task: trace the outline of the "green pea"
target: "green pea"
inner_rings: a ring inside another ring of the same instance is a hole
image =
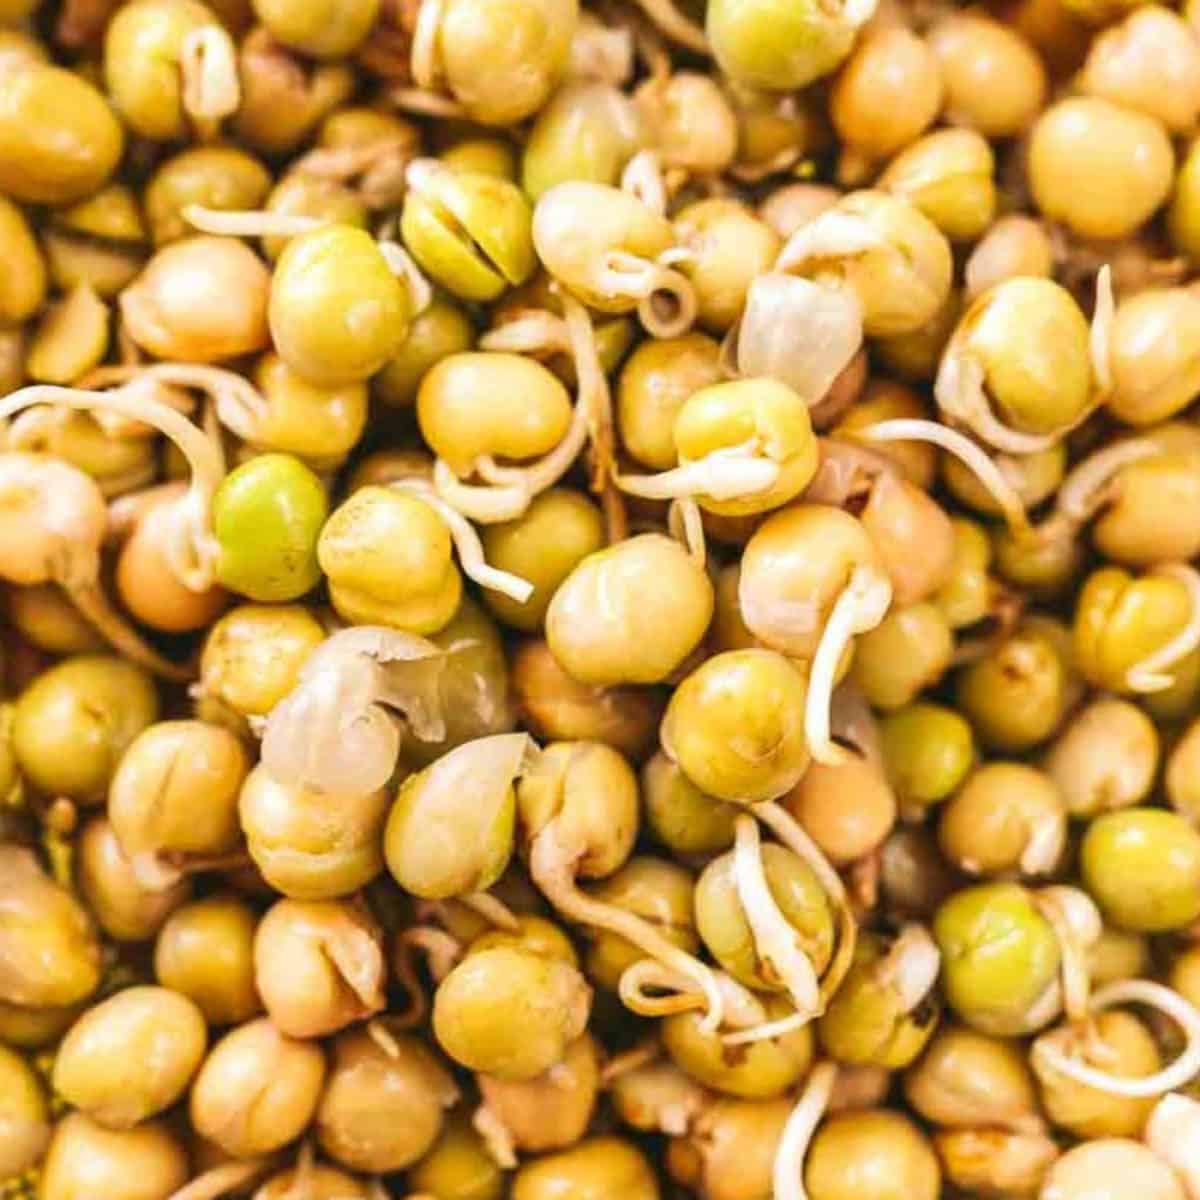
[[[213,506],[214,527],[220,550],[217,578],[226,587],[261,603],[283,602],[296,599],[312,589],[321,577],[316,554],[317,539],[328,512],[328,501],[321,480],[299,460],[286,454],[268,454],[250,460],[229,474],[218,489]]]
[[[475,332],[468,317],[460,307],[450,301],[438,298],[414,318],[403,344],[372,380],[372,394],[389,407],[407,407],[415,403],[419,385],[428,370],[443,359],[455,354],[472,350],[475,343]]]
[[[663,1046],[674,1063],[695,1080],[717,1092],[749,1099],[766,1099],[780,1095],[792,1088],[808,1071],[814,1055],[814,1036],[811,1024],[774,1037],[753,1042],[738,1048],[738,1053],[730,1054],[730,1047],[723,1044],[721,1034],[706,1032],[701,1025],[702,1017],[695,1013],[681,1013],[663,1019],[661,1026]],[[794,1012],[790,1001],[781,997],[767,996],[763,1001],[768,1020],[777,1020]]]
[[[497,946],[469,954],[442,982],[434,998],[433,1031],[442,1048],[461,1065],[507,1079],[531,1079],[561,1060],[568,1044],[584,1030],[589,1015],[591,994],[579,971],[566,963],[513,947]]]
[[[532,241],[532,211],[522,192],[510,181],[481,173],[456,170],[429,159],[413,166],[415,172],[401,218],[401,236],[421,268],[452,294],[466,300],[493,301],[509,286],[522,283],[532,274],[537,262]]]
[[[732,851],[711,862],[697,881],[695,892],[696,922],[701,938],[714,957],[729,973],[745,985],[759,990],[778,991],[779,983],[758,955],[752,930],[739,899]],[[771,842],[762,847],[762,866],[770,893],[818,975],[824,971],[833,952],[834,924],[827,896],[813,872],[795,853]]]
[[[410,294],[392,270],[375,240],[364,229],[333,223],[294,238],[280,254],[271,283],[268,318],[276,350],[291,369],[314,384],[337,386],[365,379],[386,364],[401,347],[409,329],[412,304]]]
[[[960,889],[942,904],[934,917],[933,932],[943,960],[942,984],[946,1000],[965,1023],[983,1032],[1014,1036],[1029,1031],[1036,1004],[1054,982],[1059,968],[1060,950],[1055,933],[1026,890],[1015,884],[995,883]]]
[[[944,706],[928,702],[916,702],[888,715],[880,724],[884,761],[888,777],[901,803],[920,805],[936,804],[954,792],[965,777],[975,760],[975,745],[970,725],[960,714]]]
[[[100,802],[129,743],[158,717],[159,703],[154,684],[146,672],[126,660],[106,655],[80,655],[63,661],[40,674],[17,700],[13,726],[13,749],[22,774],[38,790],[50,796],[65,796],[84,803]]]
[[[707,7],[706,29],[716,60],[729,79],[746,87],[774,91],[792,91],[831,73],[850,52],[856,30],[839,6],[826,6],[811,0],[712,0]]]
[[[915,1060],[931,1037],[938,1023],[939,1007],[937,1003],[920,1003],[909,1011],[904,1006],[896,981],[879,969],[885,961],[886,941],[869,933],[859,938],[853,964],[818,1024],[818,1037],[826,1053],[846,1064],[871,1065],[897,1070],[907,1066]]]
[[[1091,822],[1082,842],[1080,864],[1084,884],[1107,919],[1120,928],[1135,932],[1158,933],[1182,928],[1200,916],[1200,834],[1185,818],[1171,811],[1137,807],[1102,815]]]

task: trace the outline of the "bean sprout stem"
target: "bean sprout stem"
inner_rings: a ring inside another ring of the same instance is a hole
[[[1114,385],[1111,362],[1111,346],[1115,309],[1111,267],[1105,263],[1097,274],[1094,312],[1089,334],[1089,351],[1095,385],[1100,397],[1105,397],[1112,392]]]
[[[484,1102],[475,1109],[472,1118],[472,1126],[482,1139],[486,1151],[496,1165],[505,1170],[514,1170],[518,1165],[516,1150],[511,1133],[498,1113]]]
[[[519,932],[521,928],[519,920],[502,900],[487,891],[466,894],[458,897],[459,902],[497,928],[509,932]]]
[[[973,356],[951,349],[942,359],[934,386],[935,399],[941,412],[968,429],[993,448],[1009,454],[1025,455],[1043,452],[1058,443],[1066,430],[1044,435],[1022,433],[1004,424],[994,415],[985,390],[985,373],[982,364]]]
[[[762,454],[757,437],[743,443],[713,451],[702,458],[682,464],[670,470],[647,476],[617,475],[617,485],[626,493],[648,499],[666,500],[686,497],[703,496],[721,501],[759,494],[775,486],[780,476],[780,465]]]
[[[1106,499],[1105,493],[1114,476],[1127,465],[1161,454],[1160,448],[1148,439],[1130,439],[1108,446],[1085,459],[1068,474],[1059,487],[1055,507],[1055,514],[1069,521],[1073,529],[1077,529],[1093,516]]]
[[[753,935],[757,955],[767,970],[783,984],[799,1013],[810,1020],[819,1010],[819,983],[812,961],[799,945],[797,934],[781,912],[770,890],[763,865],[758,824],[754,817],[742,813],[735,820],[734,875],[739,900]]]
[[[637,303],[639,318],[649,334],[657,338],[675,337],[687,331],[695,319],[697,302],[693,286],[685,276],[668,266],[624,251],[609,251],[604,256],[599,276],[599,289],[610,299],[627,298]],[[665,313],[660,311],[665,305],[669,310]]]
[[[534,585],[526,580],[486,564],[481,540],[470,522],[423,480],[410,478],[393,481],[390,486],[394,489],[417,498],[434,510],[443,521],[451,535],[464,573],[482,587],[502,593],[520,604],[526,603],[534,590]]]
[[[999,506],[1011,530],[1017,534],[1029,532],[1029,521],[1020,497],[993,459],[987,456],[978,444],[958,431],[934,421],[919,419],[893,419],[879,422],[852,435],[876,443],[914,440],[933,444],[960,460],[974,475]]]
[[[1200,573],[1190,566],[1182,563],[1172,563],[1157,568],[1154,574],[1177,580],[1186,590],[1190,609],[1187,621],[1181,630],[1165,644],[1128,669],[1126,676],[1126,683],[1133,692],[1146,693],[1161,691],[1174,685],[1174,676],[1166,672],[1200,647]]]
[[[812,1068],[799,1101],[788,1117],[775,1157],[773,1169],[773,1200],[808,1200],[803,1180],[805,1155],[816,1129],[828,1105],[837,1076],[837,1066],[830,1062],[821,1062]]]
[[[856,946],[858,929],[842,879],[813,840],[794,817],[776,801],[766,801],[754,805],[751,812],[773,832],[779,841],[799,857],[813,872],[838,913],[837,948],[821,982],[821,1004],[822,1010],[840,985],[850,967]]]
[[[668,510],[668,529],[673,537],[684,544],[693,560],[699,567],[704,568],[707,560],[706,540],[701,513],[698,505],[693,497],[680,497],[671,501]]]
[[[188,491],[178,502],[178,535],[167,546],[168,562],[177,578],[192,591],[204,592],[212,585],[219,548],[211,529],[211,506],[213,496],[224,474],[222,456],[209,439],[186,418],[171,408],[125,390],[102,392],[47,385],[32,385],[12,393],[0,402],[0,421],[36,404],[58,404],[80,410],[107,409],[149,424],[167,436],[184,455],[193,474]]]
[[[872,566],[860,565],[854,568],[849,581],[836,600],[823,630],[811,665],[805,708],[805,734],[813,760],[826,765],[840,765],[846,754],[832,739],[830,728],[830,707],[838,668],[853,637],[876,627],[887,613],[892,597],[891,583],[886,574]]]
[[[724,1014],[724,1000],[712,969],[665,938],[653,925],[633,912],[594,899],[578,887],[573,876],[572,857],[560,841],[555,821],[551,823],[533,839],[530,856],[530,871],[534,881],[557,911],[569,920],[609,931],[625,938],[650,957],[689,979],[700,988],[707,1000],[707,1011],[701,1026],[707,1032],[713,1032],[720,1027]]]

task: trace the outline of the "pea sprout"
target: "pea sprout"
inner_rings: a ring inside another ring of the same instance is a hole
[[[576,880],[577,865],[587,848],[579,843],[587,834],[564,829],[564,822],[556,817],[538,831],[531,841],[529,859],[530,874],[538,887],[558,912],[569,920],[613,933],[626,939],[652,959],[692,981],[706,997],[707,1009],[702,1025],[710,1033],[719,1028],[724,1017],[724,997],[712,968],[670,941],[651,923],[635,913],[595,899],[579,887]]]
[[[270,774],[280,782],[335,794],[367,794],[387,785],[399,757],[403,729],[420,741],[437,741],[446,734],[439,688],[448,652],[415,635],[380,626],[356,626],[334,633],[310,655],[300,672],[296,687],[268,714],[263,735],[262,760]]]
[[[803,1182],[805,1156],[815,1131],[829,1104],[838,1073],[836,1064],[825,1061],[814,1066],[807,1079],[799,1100],[789,1116],[783,1131],[773,1164],[773,1194],[776,1200],[807,1200],[808,1195]]]
[[[820,1003],[822,1011],[839,986],[850,968],[856,946],[858,929],[842,879],[813,840],[794,817],[776,801],[765,801],[753,806],[752,812],[776,837],[780,842],[800,858],[814,874],[837,913],[837,945],[833,958],[827,967],[820,986]]]
[[[1107,266],[1101,269],[1097,278],[1096,301],[1089,337],[1088,348],[1093,379],[1093,400],[1072,424],[1047,434],[1031,434],[1006,426],[993,411],[987,392],[985,367],[978,358],[952,346],[942,357],[934,387],[936,404],[946,416],[965,427],[987,444],[1001,451],[1018,455],[1039,453],[1056,445],[1073,429],[1087,419],[1111,390],[1110,342],[1115,309],[1110,270]]]
[[[603,444],[606,429],[611,438],[611,408],[607,382],[597,359],[592,321],[581,304],[566,295],[562,298],[565,315],[560,331],[571,349],[576,368],[577,392],[570,425],[561,442],[542,458],[524,466],[503,466],[487,455],[475,462],[474,470],[487,486],[462,482],[446,462],[440,459],[434,465],[433,482],[436,493],[457,512],[482,524],[514,520],[523,514],[536,496],[558,482],[582,452],[592,430],[593,442]],[[538,330],[557,337],[559,330],[551,323],[552,313],[521,326],[522,336],[535,335]]]
[[[1182,584],[1188,594],[1189,614],[1183,628],[1163,645],[1129,668],[1126,673],[1126,683],[1133,692],[1150,693],[1164,690],[1174,685],[1174,677],[1169,671],[1200,647],[1200,573],[1190,566],[1182,563],[1171,563],[1156,568],[1153,574],[1175,580]]]
[[[219,547],[212,531],[211,502],[224,474],[223,455],[210,438],[177,411],[135,390],[121,388],[110,391],[95,391],[47,385],[33,385],[10,394],[0,404],[0,421],[36,404],[54,404],[85,411],[109,411],[148,424],[169,438],[185,457],[192,472],[188,491],[175,504],[173,535],[166,548],[168,564],[181,583],[192,591],[204,592],[214,583]]]
[[[440,497],[431,484],[419,479],[394,480],[390,485],[393,489],[416,497],[433,509],[444,522],[454,542],[462,569],[467,576],[482,587],[499,592],[522,604],[527,602],[535,587],[527,580],[487,565],[479,536],[465,517]]]
[[[225,210],[190,204],[183,209],[184,218],[202,232],[226,236],[253,237],[297,237],[336,223],[330,220],[302,215],[258,210]],[[377,246],[392,273],[404,284],[408,294],[412,312],[417,315],[428,308],[433,298],[433,290],[405,248],[389,236],[379,236]]]
[[[1057,1030],[1036,1039],[1032,1049],[1033,1060],[1081,1085],[1115,1096],[1130,1098],[1157,1097],[1186,1085],[1200,1073],[1200,1012],[1180,994],[1158,983],[1143,979],[1129,979],[1115,982],[1097,990],[1090,998],[1089,1010],[1092,1014],[1125,1004],[1138,1004],[1161,1012],[1173,1021],[1184,1035],[1184,1047],[1170,1065],[1150,1075],[1135,1077],[1118,1076],[1083,1062],[1069,1052],[1072,1039],[1070,1029]]]
[[[110,601],[101,583],[101,550],[107,534],[108,520],[104,497],[93,478],[60,459],[22,452],[0,453],[0,495],[20,500],[20,507],[5,524],[0,575],[12,582],[25,585],[53,582],[60,586],[84,618],[117,650],[161,677],[181,681],[191,678],[191,670],[170,661],[149,645]]]
[[[811,960],[798,943],[795,931],[781,912],[770,891],[764,869],[757,821],[752,816],[741,814],[735,820],[734,873],[738,898],[752,932],[757,954],[767,972],[781,981],[800,1016],[809,1020],[817,1014],[820,1005],[818,979]]]
[[[395,940],[391,961],[392,969],[408,998],[408,1007],[402,1011],[389,1013],[389,1021],[399,1029],[416,1028],[424,1022],[430,1010],[429,996],[416,967],[416,957],[419,953],[426,961],[429,973],[435,983],[440,983],[462,958],[464,948],[458,940],[435,926],[415,925],[400,931]]]
[[[648,333],[654,338],[669,338],[682,335],[693,325],[697,311],[697,300],[692,282],[673,267],[686,259],[691,253],[681,247],[671,247],[652,261],[627,251],[611,249],[604,252],[603,263],[598,275],[598,286],[604,295],[612,299],[623,297],[635,300],[639,319]]]
[[[887,613],[892,600],[892,586],[886,574],[873,566],[862,564],[853,569],[848,583],[838,596],[823,629],[810,669],[805,709],[805,732],[811,754],[818,763],[837,766],[845,760],[845,751],[833,741],[830,726],[830,711],[839,665],[854,636],[875,629]]]

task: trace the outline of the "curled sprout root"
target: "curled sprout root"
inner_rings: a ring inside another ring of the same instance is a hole
[[[415,1028],[423,1023],[431,1009],[426,987],[418,971],[416,956],[420,953],[425,960],[429,974],[436,984],[441,982],[462,957],[463,946],[448,933],[435,927],[418,925],[403,930],[397,935],[391,961],[393,972],[408,997],[408,1008],[399,1012],[388,1012],[389,1023],[399,1029]]]
[[[651,959],[642,959],[630,965],[621,975],[617,994],[628,1009],[640,1016],[659,1017],[683,1012],[704,1010],[708,1003],[705,993],[697,989],[694,979]],[[713,974],[724,1003],[724,1026],[736,1029],[761,1028],[766,1017],[765,1011],[755,995],[723,971],[714,970]]]
[[[526,309],[485,332],[479,339],[479,346],[482,350],[524,354],[541,358],[570,352],[571,347],[564,319],[543,309]]]
[[[503,901],[487,891],[464,894],[457,898],[461,904],[497,928],[509,932],[518,933],[521,928],[519,920]]]
[[[1061,964],[1060,973],[1062,1009],[1071,1025],[1079,1026],[1088,1020],[1090,981],[1086,956],[1088,948],[1098,940],[1102,931],[1102,922],[1096,906],[1087,895],[1078,889],[1064,886],[1049,886],[1034,893],[1034,904],[1052,927],[1060,948]]]
[[[667,207],[667,192],[657,152],[651,149],[644,149],[635,154],[626,165],[622,173],[620,183],[621,189],[636,197],[649,209],[658,215],[665,215]]]
[[[485,1103],[481,1103],[475,1110],[472,1116],[472,1127],[482,1140],[486,1151],[496,1165],[503,1170],[514,1170],[519,1165],[512,1134],[499,1115]]]
[[[702,496],[722,501],[766,492],[778,482],[781,468],[777,462],[764,456],[758,437],[745,442],[713,451],[700,459],[685,463],[673,469],[649,476],[617,475],[617,486],[626,493],[648,499],[666,500]]]
[[[1086,523],[1106,503],[1113,477],[1126,466],[1160,454],[1161,450],[1155,443],[1147,439],[1129,439],[1105,448],[1088,457],[1068,474],[1058,489],[1054,516],[1070,523],[1072,533]]]
[[[401,714],[405,729],[421,741],[438,741],[445,733],[440,687],[447,651],[418,636],[379,626],[356,626],[336,632],[308,656],[295,687],[267,716],[262,743],[262,761],[271,775],[283,783],[338,795],[365,795],[386,786],[395,768],[401,745]]]
[[[688,253],[679,246],[666,251],[655,261],[625,251],[609,250],[603,257],[599,278],[599,290],[609,299],[627,298],[636,302],[639,318],[646,331],[655,338],[667,338],[681,335],[692,326],[697,312],[697,301],[694,289],[689,279],[670,265],[684,260]]]
[[[231,1193],[243,1191],[275,1167],[279,1159],[273,1156],[265,1156],[247,1160],[226,1162],[202,1172],[188,1183],[170,1194],[167,1200],[213,1200]]]
[[[99,368],[86,378],[96,388],[121,383],[125,391],[136,391],[144,385],[164,385],[165,389],[184,388],[200,391],[212,399],[218,422],[244,441],[255,442],[268,415],[268,404],[256,387],[244,376],[224,368],[210,365],[160,362],[146,365],[108,366]]]
[[[1179,633],[1158,649],[1127,670],[1126,682],[1131,691],[1142,693],[1153,693],[1171,687],[1175,677],[1168,670],[1200,647],[1200,573],[1188,565],[1175,563],[1156,568],[1154,574],[1178,580],[1187,591],[1190,610],[1187,622]]]
[[[810,1021],[820,1010],[819,982],[811,960],[798,943],[796,932],[783,915],[770,892],[763,865],[757,820],[743,813],[736,818],[735,829],[734,872],[738,897],[753,935],[756,951],[765,971],[779,980],[787,991],[799,1015]]]
[[[234,210],[216,209],[197,204],[190,204],[184,207],[182,214],[185,220],[195,228],[204,233],[222,236],[253,237],[294,237],[310,232],[331,222],[317,217],[260,210]]]
[[[941,954],[930,933],[919,923],[905,923],[876,972],[881,982],[892,987],[900,999],[903,1013],[911,1013],[925,1001],[936,985],[941,962]]]
[[[1136,1004],[1157,1010],[1169,1017],[1184,1032],[1184,1048],[1173,1063],[1152,1075],[1132,1078],[1114,1075],[1073,1058],[1062,1049],[1063,1034],[1069,1034],[1070,1030],[1058,1030],[1034,1040],[1032,1053],[1035,1060],[1075,1082],[1111,1095],[1132,1098],[1156,1097],[1185,1086],[1200,1073],[1200,1011],[1174,990],[1149,980],[1134,979],[1119,981],[1097,990],[1091,997],[1090,1012],[1094,1013],[1125,1004]]]
[[[1004,424],[993,412],[986,391],[984,366],[975,358],[952,347],[943,357],[935,382],[934,393],[937,404],[942,413],[967,429],[993,448],[1010,454],[1025,455],[1043,452],[1058,443],[1068,430],[1043,435],[1023,433]]]
[[[822,1062],[814,1066],[808,1077],[798,1102],[787,1119],[773,1163],[773,1200],[808,1200],[803,1181],[805,1155],[816,1129],[828,1106],[837,1077],[837,1066],[830,1062]]]
[[[626,939],[648,956],[696,985],[706,998],[707,1004],[702,1026],[706,1032],[715,1032],[724,1020],[725,1001],[714,971],[707,964],[673,944],[649,922],[633,912],[596,900],[578,887],[574,877],[574,854],[560,841],[558,821],[552,821],[533,839],[530,855],[530,872],[535,883],[558,912],[569,920],[611,932]]]
[[[958,431],[936,422],[922,419],[893,419],[882,421],[856,432],[853,436],[875,443],[902,441],[920,441],[929,443],[954,456],[970,470],[1000,508],[1010,529],[1015,534],[1027,533],[1030,528],[1027,514],[1019,496],[998,465],[973,441]]]
[[[183,39],[180,56],[183,107],[206,136],[214,136],[220,122],[237,110],[241,100],[236,48],[230,35],[221,25],[212,24],[190,31]]]
[[[482,587],[499,592],[522,604],[527,602],[535,586],[526,580],[488,565],[485,560],[481,541],[470,522],[439,496],[431,485],[422,480],[414,478],[394,481],[391,485],[394,489],[416,497],[433,509],[442,519],[451,535],[464,573]]]
[[[827,765],[840,765],[846,753],[831,739],[830,712],[837,671],[845,650],[855,635],[874,629],[883,619],[891,603],[892,587],[887,575],[873,566],[859,565],[854,568],[849,581],[836,600],[822,633],[810,670],[805,707],[805,734],[813,759]]]
[[[441,458],[435,463],[433,477],[435,492],[450,506],[464,516],[481,523],[497,523],[516,519],[527,510],[534,497],[557,483],[573,464],[588,441],[589,428],[594,428],[593,441],[601,441],[605,427],[611,432],[611,413],[607,383],[595,359],[594,336],[586,311],[569,297],[563,297],[566,316],[563,327],[574,356],[578,385],[571,423],[561,442],[539,460],[522,467],[502,466],[486,455],[474,464],[475,473],[485,481],[486,486],[463,483]]]
[[[789,812],[773,800],[753,805],[753,814],[776,835],[779,841],[799,857],[815,875],[837,913],[837,947],[820,985],[820,1006],[821,1012],[841,984],[851,965],[857,940],[857,925],[843,881],[814,841]]]
[[[185,457],[192,473],[187,493],[177,502],[177,519],[166,550],[169,567],[184,586],[199,593],[207,590],[214,582],[219,546],[212,531],[211,512],[212,499],[224,475],[223,455],[210,438],[177,411],[133,390],[124,388],[106,392],[45,385],[35,385],[15,391],[0,402],[0,421],[36,404],[60,405],[84,411],[110,411],[152,426],[169,438]]]

